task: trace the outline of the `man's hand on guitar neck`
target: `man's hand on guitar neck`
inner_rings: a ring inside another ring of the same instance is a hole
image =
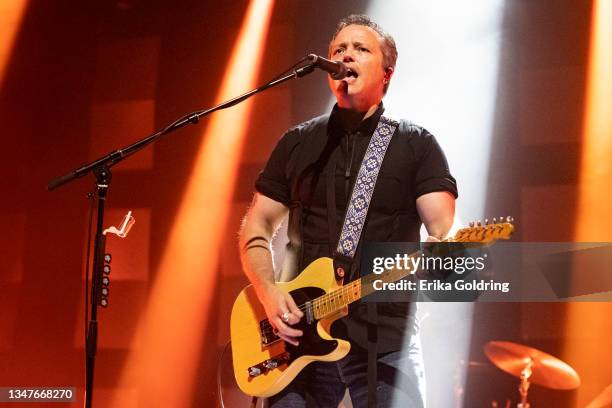
[[[265,309],[269,321],[275,330],[276,334],[285,341],[295,346],[299,345],[298,337],[303,335],[303,331],[292,328],[291,325],[298,323],[304,314],[297,306],[290,294],[283,291],[273,284],[266,286],[264,289],[257,291],[258,297]]]

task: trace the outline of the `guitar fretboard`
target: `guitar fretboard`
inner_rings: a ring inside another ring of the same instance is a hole
[[[357,280],[351,282],[334,291],[328,293],[317,298],[312,301],[312,309],[317,320],[337,312],[346,306],[374,292],[373,283],[376,280],[380,280],[385,283],[395,282],[416,272],[410,269],[404,269],[390,268],[379,274],[369,274]],[[421,251],[418,251],[408,256],[412,258],[420,256]]]

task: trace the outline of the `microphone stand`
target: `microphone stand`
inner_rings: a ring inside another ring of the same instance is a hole
[[[105,237],[103,233],[105,204],[112,176],[110,168],[135,153],[164,136],[189,124],[197,124],[200,119],[216,111],[228,108],[238,104],[256,94],[294,78],[300,78],[313,72],[315,67],[315,63],[310,63],[295,69],[289,74],[282,76],[248,92],[208,109],[197,111],[185,115],[163,129],[121,149],[116,150],[60,177],[55,178],[48,183],[47,188],[50,191],[92,172],[96,180],[97,204],[97,219],[94,246],[94,256],[92,274],[91,311],[86,338],[86,374],[85,407],[92,408],[95,359],[97,351],[98,328],[97,309],[101,304],[103,298],[102,291],[105,245]]]

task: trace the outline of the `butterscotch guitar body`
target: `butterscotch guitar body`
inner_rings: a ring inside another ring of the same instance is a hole
[[[293,327],[302,330],[305,334],[299,339],[300,344],[296,347],[277,338],[265,322],[267,318],[263,307],[257,298],[253,286],[248,286],[238,296],[233,307],[231,317],[231,335],[234,375],[241,390],[248,395],[263,397],[269,397],[281,391],[294,379],[305,366],[314,361],[336,361],[347,355],[351,345],[345,340],[332,338],[329,332],[331,323],[347,313],[346,308],[320,320],[314,319],[312,315],[306,315]],[[332,258],[320,258],[311,263],[295,280],[276,284],[282,289],[290,293],[298,306],[305,305],[310,301],[324,294],[339,288],[334,275]]]

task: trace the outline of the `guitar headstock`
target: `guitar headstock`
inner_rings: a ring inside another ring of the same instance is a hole
[[[481,221],[471,222],[469,223],[469,227],[460,229],[450,241],[459,242],[468,242],[489,244],[499,240],[506,240],[510,238],[514,230],[513,219],[510,215],[507,217],[493,218],[491,221],[486,218],[483,224]]]

